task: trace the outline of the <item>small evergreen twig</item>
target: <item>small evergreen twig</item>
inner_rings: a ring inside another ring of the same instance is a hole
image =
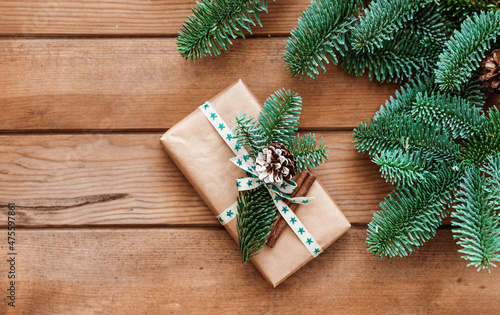
[[[352,27],[353,22],[356,20],[353,13],[358,11],[363,2],[359,0],[317,0],[311,2],[309,6],[298,20],[298,26],[293,29],[287,43],[286,49],[287,51],[284,55],[285,60],[288,64],[285,68],[290,70],[292,76],[300,75],[300,79],[305,79],[306,74],[312,78],[316,78],[319,73],[318,66],[323,72],[326,72],[325,63],[327,64],[331,61],[334,65],[338,63],[337,53],[343,57],[349,48],[347,36]]]
[[[269,193],[265,187],[261,186],[255,189],[240,192],[237,202],[237,208],[238,212],[236,217],[237,223],[237,229],[239,245],[242,255],[242,261],[246,262],[253,256],[257,255],[260,249],[265,245],[267,236],[270,234],[273,222],[277,217],[276,207]]]
[[[497,38],[500,34],[500,10],[476,13],[463,22],[460,29],[456,31],[446,44],[444,51],[439,56],[439,61],[435,71],[436,77],[436,81],[440,86],[442,90],[460,91],[463,85],[469,81],[477,71],[481,60],[485,57],[485,53],[491,48],[492,43],[496,42]]]
[[[496,267],[493,261],[500,261],[500,206],[497,197],[500,193],[500,184],[496,179],[500,171],[500,158],[492,156],[488,158],[484,170],[486,174],[482,174],[480,169],[476,167],[471,167],[466,170],[465,180],[461,183],[455,207],[455,212],[451,215],[454,219],[452,225],[458,228],[453,230],[454,238],[458,240],[457,243],[463,247],[458,251],[466,255],[461,257],[470,261],[469,266],[474,265],[479,270],[484,268],[490,272],[490,265]]]
[[[221,54],[221,49],[227,50],[232,43],[230,38],[245,37],[244,31],[248,31],[251,35],[251,26],[259,25],[262,26],[260,21],[259,12],[264,11],[267,13],[267,0],[206,0],[201,2],[197,2],[197,7],[193,9],[194,15],[189,17],[189,20],[184,23],[177,39],[177,48],[183,58],[191,60],[209,56],[216,56]]]
[[[298,172],[309,169],[307,168],[312,169],[324,162],[329,158],[327,154],[329,151],[322,138],[320,140],[319,146],[317,146],[315,138],[315,134],[308,134],[301,138],[298,133],[296,136],[291,139],[287,146],[290,150],[295,158],[298,164]]]
[[[277,91],[267,99],[260,114],[258,119],[260,132],[259,133],[262,143],[262,147],[269,145],[271,143],[281,143],[285,144],[289,142],[292,136],[297,130],[297,125],[298,125],[302,99],[298,94],[285,89]]]

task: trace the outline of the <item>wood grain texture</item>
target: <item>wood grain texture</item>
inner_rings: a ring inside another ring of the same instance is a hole
[[[180,225],[201,225],[218,226],[218,222],[160,145],[160,133],[120,134],[28,135],[0,136],[0,182],[4,183],[0,197],[0,210],[10,202],[15,202],[18,212],[18,225],[38,226],[65,225],[110,225],[117,224],[138,225],[157,224]],[[357,153],[353,147],[351,132],[321,132],[317,136],[324,136],[331,149],[329,162],[316,169],[315,173],[350,221],[354,223],[366,223],[370,221],[373,211],[378,210],[378,204],[392,188],[379,175],[378,168],[367,157]],[[5,224],[5,211],[1,211],[0,224]]]
[[[466,262],[461,259],[450,230],[439,230],[436,237],[414,254],[404,259],[382,260],[372,257],[366,250],[364,227],[353,227],[321,255],[300,270],[275,289],[268,284],[251,264],[241,264],[237,245],[222,228],[200,228],[88,229],[18,230],[17,300],[16,313],[7,308],[4,302],[0,304],[7,314],[169,314],[173,313],[192,314],[278,313],[339,314],[489,314],[500,307],[498,296],[500,280],[497,270],[490,274],[466,267]],[[5,252],[5,243],[1,242],[0,251]],[[5,270],[7,264],[1,263],[0,270]]]
[[[368,120],[394,92],[398,85],[373,83],[366,77],[354,78],[337,67],[330,65],[326,74],[305,82],[297,78],[291,78],[282,57],[286,42],[285,38],[259,38],[255,39],[237,40],[231,52],[218,57],[194,62],[183,60],[176,50],[174,39],[128,39],[0,40],[0,102],[3,111],[0,117],[0,130],[89,130],[164,130],[172,126],[200,105],[240,78],[244,80],[262,103],[275,91],[284,87],[299,93],[303,98],[303,114],[301,118],[301,127],[311,129],[333,129],[358,127],[360,120]]]
[[[0,3],[0,35],[123,35],[148,36],[152,35],[171,36],[176,36],[187,17],[192,14],[191,8],[196,7],[196,0],[125,0],[121,1],[105,0],[31,0],[25,1],[3,0]],[[253,34],[264,35],[286,34],[297,25],[298,18],[309,4],[309,0],[285,0],[274,1],[268,0],[268,7],[269,14],[261,13],[262,28],[258,26],[253,28]]]

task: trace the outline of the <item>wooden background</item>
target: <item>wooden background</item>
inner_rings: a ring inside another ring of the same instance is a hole
[[[16,308],[7,307],[7,261],[0,261],[0,314],[96,314],[237,313],[349,313],[494,313],[499,310],[500,270],[478,272],[461,259],[448,224],[439,229],[436,237],[407,259],[379,260],[367,252],[365,243],[367,223],[391,187],[380,178],[377,167],[353,149],[352,130],[360,121],[369,119],[395,91],[397,85],[372,83],[367,77],[355,78],[332,66],[317,79],[304,81],[290,77],[282,59],[288,34],[307,5],[309,0],[294,0],[269,2],[269,15],[262,15],[263,28],[256,28],[252,38],[235,40],[230,52],[218,57],[194,62],[183,60],[176,51],[175,36],[196,0],[79,0],[25,1],[3,0],[0,4],[0,189],[1,256],[6,252],[6,203],[15,202],[17,209],[17,275]],[[332,149],[329,162],[315,172],[354,226],[325,252],[274,290],[250,264],[241,264],[238,249],[161,147],[159,140],[161,134],[202,103],[239,78],[245,81],[261,101],[278,89],[285,87],[300,93],[304,104],[301,129],[315,131],[326,138]]]

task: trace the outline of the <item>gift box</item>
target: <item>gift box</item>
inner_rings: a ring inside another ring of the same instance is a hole
[[[238,194],[236,186],[236,179],[245,176],[244,172],[229,160],[235,155],[201,109],[197,109],[166,132],[161,138],[161,143],[172,159],[208,206],[215,216],[219,216],[235,204]],[[350,224],[318,180],[316,180],[309,190],[306,196],[316,198],[310,203],[301,205],[295,213],[300,220],[321,247],[323,251],[350,228]],[[264,246],[258,255],[252,257],[251,261],[269,283],[275,287],[307,263],[314,258],[290,227],[286,227],[281,236],[273,247]],[[217,113],[227,124],[229,128],[233,127],[235,118],[240,112],[257,118],[261,109],[260,104],[244,83],[240,80],[209,101]],[[238,241],[236,220],[232,220],[224,226],[236,242]]]

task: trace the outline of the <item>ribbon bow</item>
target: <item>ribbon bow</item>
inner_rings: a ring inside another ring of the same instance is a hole
[[[254,160],[247,155],[239,155],[229,159],[230,161],[243,170],[255,176],[256,177],[242,177],[237,179],[236,183],[239,191],[250,190],[254,189],[260,186],[266,187],[272,195],[275,194],[292,202],[292,203],[305,204],[314,199],[314,197],[295,197],[293,198],[289,196],[295,190],[297,186],[294,181],[290,181],[287,183],[283,182],[281,185],[276,183],[266,183],[259,179],[257,174],[255,170]]]

